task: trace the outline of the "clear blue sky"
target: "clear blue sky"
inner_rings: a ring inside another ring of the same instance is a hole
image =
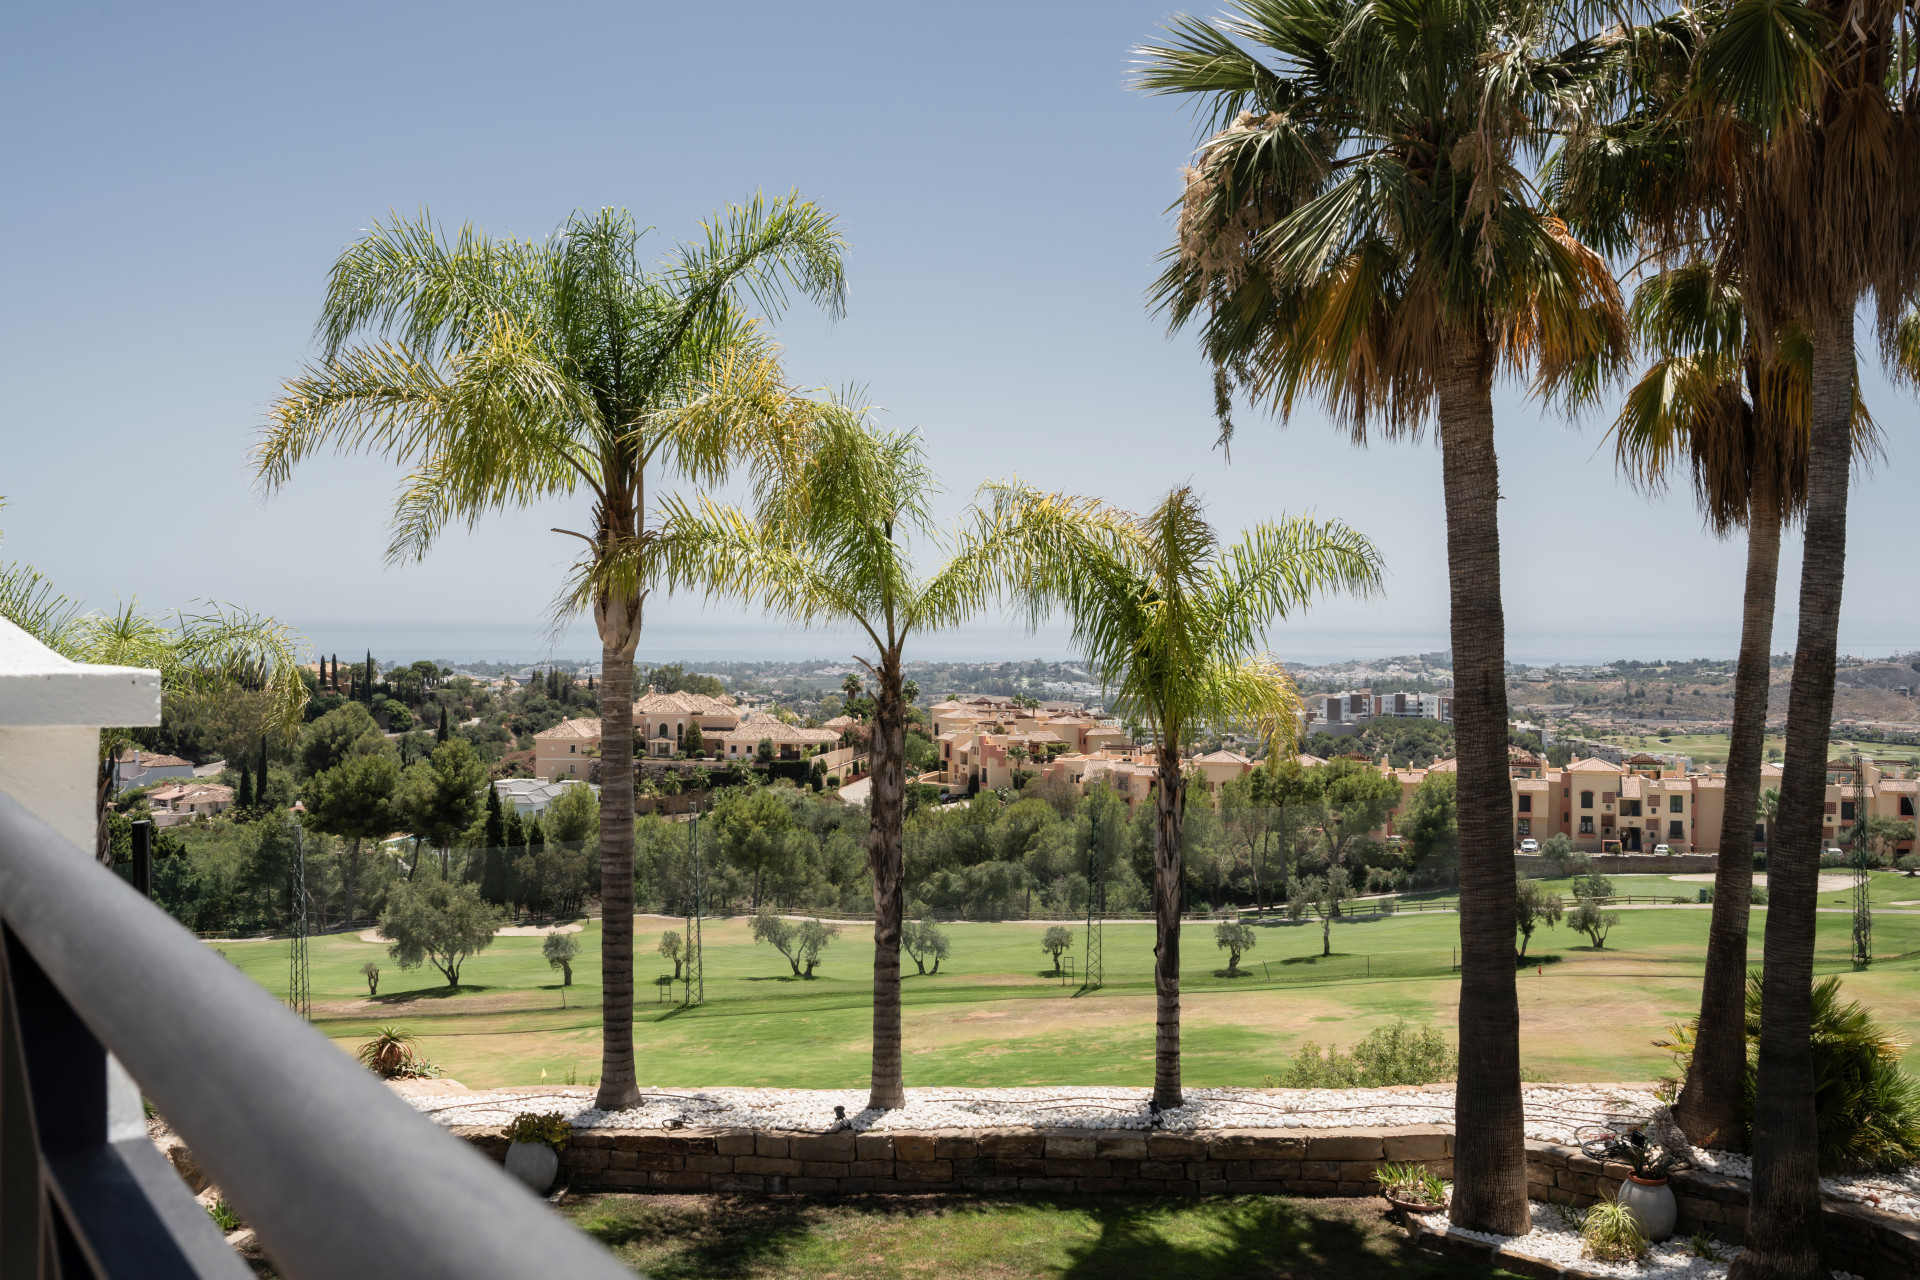
[[[331,648],[400,657],[534,652],[569,540],[546,532],[567,510],[506,516],[449,537],[423,565],[383,568],[384,518],[397,476],[374,460],[321,461],[269,502],[253,492],[244,453],[278,384],[305,356],[326,270],[341,247],[389,208],[531,237],[547,235],[576,207],[623,206],[673,239],[721,202],[795,187],[841,216],[852,243],[850,315],[835,326],[801,310],[781,324],[794,378],[816,385],[864,385],[891,425],[920,427],[957,510],[980,480],[1011,473],[1144,507],[1173,483],[1193,481],[1224,528],[1306,508],[1347,520],[1378,541],[1392,574],[1384,601],[1329,603],[1273,634],[1282,657],[1321,658],[1444,646],[1447,619],[1438,452],[1429,444],[1354,450],[1312,410],[1285,429],[1244,415],[1231,465],[1213,449],[1208,376],[1187,337],[1170,338],[1142,305],[1194,131],[1175,106],[1125,89],[1130,50],[1171,11],[1160,2],[424,5],[28,6],[15,12],[0,64],[6,195],[0,207],[0,429],[5,431],[3,555],[36,563],[66,591],[102,608],[133,594],[154,607],[213,596],[277,614]],[[1571,427],[1509,393],[1500,402],[1505,575],[1512,655],[1531,660],[1730,654],[1736,643],[1742,550],[1707,538],[1684,495],[1650,503],[1615,480],[1595,423]],[[1914,588],[1914,407],[1872,373],[1868,393],[1888,432],[1890,461],[1856,490],[1844,647],[1867,654],[1920,645],[1920,592]],[[735,657],[846,653],[848,638],[795,635],[755,615],[673,599],[650,607],[643,656]],[[1060,653],[1061,637],[986,623],[921,653],[998,660]],[[1789,546],[1775,649],[1791,647],[1799,557]],[[580,622],[558,652],[598,650]],[[1609,567],[1591,579],[1568,577],[1568,562]]]

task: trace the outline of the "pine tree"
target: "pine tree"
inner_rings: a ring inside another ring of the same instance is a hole
[[[440,715],[439,724],[436,736],[438,742],[443,743],[447,742],[449,737],[449,725],[447,707],[443,704],[440,709]]]

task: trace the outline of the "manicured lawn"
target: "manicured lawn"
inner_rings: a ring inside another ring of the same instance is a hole
[[[912,1276],[961,1276],[982,1280],[1235,1280],[1265,1277],[1380,1277],[1401,1280],[1505,1276],[1511,1273],[1412,1249],[1379,1200],[1298,1201],[1263,1197],[1194,1201],[1089,1196],[1069,1199],[887,1199],[819,1204],[680,1197],[606,1195],[567,1203],[562,1212],[630,1264],[661,1280],[773,1280],[788,1277],[882,1280]]]
[[[1150,925],[1108,925],[1105,932],[1106,985],[1090,993],[1052,977],[1038,943],[1043,924],[950,924],[953,954],[937,976],[908,973],[904,986],[909,1085],[1139,1084],[1150,1081],[1153,1032]],[[1322,958],[1319,923],[1268,923],[1236,978],[1228,978],[1207,926],[1189,924],[1183,932],[1183,1070],[1193,1085],[1261,1085],[1305,1040],[1346,1045],[1400,1015],[1451,1030],[1455,1021],[1457,916],[1437,912],[1335,923],[1332,958]],[[409,1029],[447,1074],[473,1087],[595,1081],[599,1056],[599,931],[589,922],[569,990],[541,959],[538,937],[502,938],[468,963],[456,993],[431,969],[402,972],[381,946],[341,933],[313,941],[311,971],[316,1023],[348,1049],[386,1023]],[[637,1042],[642,1082],[654,1085],[858,1086],[865,1080],[871,1021],[868,926],[847,924],[813,981],[797,980],[777,953],[751,942],[746,920],[707,921],[707,1004],[691,1010],[656,1002],[651,976],[672,969],[653,951],[660,933],[683,922],[645,916],[636,922],[641,988]],[[1643,1080],[1667,1071],[1669,1059],[1650,1042],[1696,1007],[1707,910],[1627,910],[1602,951],[1563,928],[1536,933],[1520,983],[1524,1065],[1540,1079]],[[1820,914],[1818,970],[1845,973],[1847,986],[1908,1034],[1920,1034],[1920,916],[1885,912],[1875,919],[1877,962],[1869,972],[1851,973],[1849,915]],[[282,995],[287,981],[285,941],[214,943],[267,989]],[[1876,875],[1875,899],[1920,898],[1920,880]],[[383,968],[379,997],[369,1001],[359,967],[371,959]],[[1692,893],[1698,885],[1650,878],[1643,892]],[[1759,959],[1765,910],[1756,913],[1751,954]],[[1837,891],[1821,899],[1846,906],[1851,896]],[[1084,933],[1069,956],[1083,960]]]

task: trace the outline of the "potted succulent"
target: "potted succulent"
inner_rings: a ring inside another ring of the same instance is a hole
[[[1605,1143],[1603,1151],[1595,1154],[1627,1163],[1631,1173],[1620,1185],[1616,1200],[1634,1219],[1647,1243],[1658,1243],[1671,1237],[1677,1224],[1677,1203],[1668,1182],[1669,1174],[1683,1162],[1671,1149],[1651,1142],[1643,1132],[1632,1131],[1619,1138]]]
[[[566,1147],[570,1137],[570,1125],[566,1117],[556,1113],[522,1113],[516,1116],[508,1131],[510,1143],[505,1161],[506,1171],[539,1194],[545,1194],[557,1176],[560,1151]]]
[[[1446,1185],[1442,1179],[1421,1164],[1411,1163],[1401,1164],[1385,1163],[1376,1170],[1375,1179],[1381,1186],[1383,1195],[1397,1212],[1403,1224],[1411,1229],[1413,1225],[1409,1219],[1413,1216],[1443,1211],[1447,1205]]]

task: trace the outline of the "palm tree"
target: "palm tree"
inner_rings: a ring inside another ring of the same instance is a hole
[[[1369,595],[1380,587],[1381,560],[1366,538],[1338,522],[1300,518],[1260,524],[1223,549],[1191,488],[1175,488],[1144,517],[1111,508],[1089,510],[1074,501],[1009,485],[995,490],[999,522],[1022,531],[1022,563],[1016,581],[1036,620],[1057,608],[1067,616],[1075,645],[1112,694],[1116,712],[1145,724],[1156,742],[1154,857],[1156,1036],[1154,1102],[1162,1109],[1182,1106],[1179,963],[1184,811],[1187,782],[1181,758],[1198,732],[1253,724],[1268,738],[1270,754],[1291,748],[1299,700],[1286,670],[1259,650],[1265,628],[1335,589]]]
[[[262,733],[286,732],[299,725],[309,695],[298,662],[301,638],[273,618],[209,601],[197,614],[176,613],[171,619],[141,612],[135,599],[111,614],[86,612],[29,565],[10,561],[0,565],[0,614],[60,655],[77,662],[159,670],[164,710],[186,711],[235,694],[247,694],[255,701],[256,727]],[[101,729],[96,780],[96,858],[112,862],[107,815],[112,793],[115,758],[136,740],[127,728]]]
[[[1620,470],[1648,490],[1662,490],[1674,474],[1686,470],[1709,527],[1722,538],[1744,527],[1748,548],[1740,653],[1736,676],[1723,823],[1698,1028],[1684,1086],[1674,1108],[1676,1121],[1694,1142],[1735,1149],[1743,1144],[1747,952],[1751,889],[1752,824],[1741,818],[1759,806],[1781,527],[1804,508],[1808,441],[1807,396],[1811,352],[1804,329],[1792,325],[1765,342],[1750,330],[1737,285],[1711,263],[1696,260],[1645,281],[1636,291],[1632,311],[1636,336],[1658,356],[1629,394],[1614,427]],[[1863,459],[1878,448],[1875,428],[1863,402],[1855,398],[1855,458]]]
[[[1762,6],[1720,0],[1646,28],[1634,41],[1665,102],[1639,125],[1638,145],[1599,147],[1639,171],[1620,191],[1632,194],[1638,236],[1660,257],[1709,256],[1738,279],[1750,324],[1764,339],[1797,324],[1809,341],[1804,555],[1779,817],[1769,844],[1770,902],[1764,948],[1765,998],[1752,1137],[1755,1180],[1745,1252],[1733,1268],[1738,1277],[1809,1277],[1820,1273],[1814,1070],[1810,1041],[1815,904],[1856,416],[1855,313],[1864,294],[1874,294],[1885,357],[1898,363],[1903,314],[1920,279],[1920,133],[1915,117],[1920,74],[1911,57],[1911,7],[1885,0],[1859,5],[1817,0]],[[1664,156],[1667,163],[1638,165],[1648,155]]]
[[[1364,444],[1371,429],[1407,436],[1437,421],[1446,506],[1459,791],[1462,965],[1453,1219],[1468,1228],[1516,1235],[1529,1230],[1512,935],[1516,893],[1508,825],[1507,713],[1492,390],[1497,374],[1533,375],[1541,389],[1609,370],[1625,353],[1625,317],[1605,262],[1534,205],[1525,164],[1538,161],[1554,123],[1586,108],[1607,65],[1603,45],[1566,30],[1554,6],[1510,0],[1339,0],[1309,7],[1241,1],[1227,20],[1177,19],[1168,42],[1145,49],[1138,84],[1148,92],[1183,95],[1202,105],[1209,134],[1188,173],[1177,242],[1155,294],[1175,328],[1198,322],[1225,443],[1235,389],[1288,417],[1302,392],[1318,397]]]
[[[626,212],[579,213],[545,243],[489,238],[469,226],[450,242],[427,217],[379,224],[337,260],[319,321],[320,357],[287,383],[253,456],[259,477],[269,490],[287,482],[296,464],[324,448],[380,453],[408,469],[392,521],[391,562],[422,558],[446,525],[585,492],[593,501],[589,531],[556,530],[586,543],[571,589],[556,605],[557,615],[590,610],[601,641],[603,1063],[596,1107],[615,1110],[637,1105],[632,1033],[633,763],[633,663],[648,586],[646,483],[663,471],[703,484],[721,481],[737,463],[776,470],[812,409],[782,381],[777,350],[747,304],[777,316],[792,288],[837,315],[844,299],[843,244],[833,218],[792,196],[728,207],[651,272],[637,257],[639,230]]]
[[[1017,567],[1015,528],[982,515],[954,532],[952,555],[928,573],[916,570],[913,542],[942,543],[930,512],[935,483],[916,435],[878,431],[860,411],[840,405],[817,422],[803,458],[786,474],[761,473],[752,511],[703,498],[691,504],[676,497],[664,504],[664,534],[658,548],[659,561],[673,586],[753,600],[804,625],[848,625],[865,633],[872,652],[855,657],[873,678],[869,857],[875,904],[874,1001],[870,1108],[882,1110],[904,1106],[899,958],[903,912],[903,842],[906,702],[901,657],[909,637],[959,624],[974,616],[1009,585]]]

